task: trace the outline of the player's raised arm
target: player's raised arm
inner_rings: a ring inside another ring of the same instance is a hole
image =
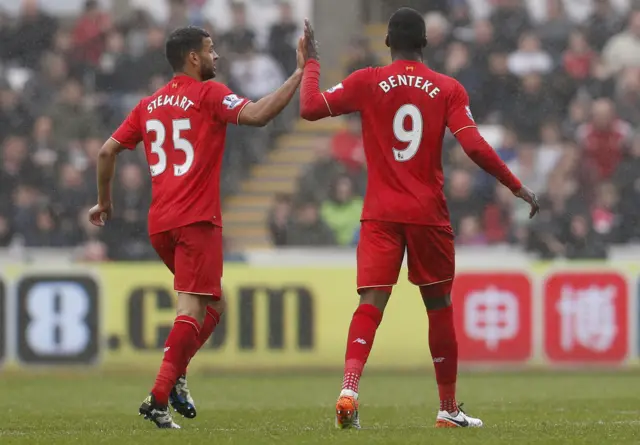
[[[526,201],[531,206],[530,218],[540,211],[537,198],[531,190],[523,186],[519,179],[513,174],[493,149],[480,134],[470,111],[468,95],[462,86],[456,82],[456,86],[450,97],[448,107],[447,125],[458,141],[467,155],[479,166],[494,177],[511,190],[514,195]]]
[[[104,226],[106,220],[110,219],[112,211],[112,200],[111,195],[112,183],[115,172],[116,162],[117,155],[125,149],[135,149],[136,145],[142,140],[142,133],[140,129],[138,117],[138,105],[130,114],[114,134],[104,143],[99,152],[97,163],[97,180],[98,202],[89,212],[89,219],[92,224],[99,226]]]
[[[307,60],[304,69],[300,99],[300,113],[302,118],[309,121],[313,121],[328,117],[341,115],[360,111],[364,100],[368,97],[366,92],[369,69],[359,70],[347,77],[344,81],[325,92],[320,92],[320,66],[317,45],[313,29],[310,23],[306,19],[305,24],[305,52]]]
[[[241,125],[260,127],[264,126],[276,117],[289,104],[302,80],[303,70],[305,61],[303,52],[304,44],[304,38],[299,38],[297,54],[298,60],[298,67],[294,73],[287,79],[283,85],[274,92],[266,96],[254,103],[251,102],[245,105],[240,112],[237,123]]]

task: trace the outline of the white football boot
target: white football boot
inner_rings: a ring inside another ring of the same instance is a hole
[[[474,418],[468,415],[461,409],[463,404],[458,405],[458,412],[454,415],[446,411],[439,411],[437,415],[436,424],[435,423],[436,428],[449,428],[472,427],[482,427],[483,423],[481,419]]]

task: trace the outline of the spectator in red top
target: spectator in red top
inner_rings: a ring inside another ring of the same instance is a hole
[[[584,33],[578,30],[570,34],[568,47],[563,56],[563,66],[568,75],[574,79],[581,81],[589,77],[591,69],[591,65],[595,57],[595,53],[591,49]]]
[[[509,243],[513,243],[515,234],[513,223],[514,203],[511,197],[512,195],[509,190],[497,183],[495,185],[495,199],[484,207],[483,221],[484,231],[488,244]]]
[[[619,205],[619,194],[613,183],[605,182],[598,187],[594,204],[591,209],[591,218],[594,231],[607,241],[612,242],[618,241],[616,238],[619,234],[620,218],[618,209]]]
[[[85,3],[85,9],[83,14],[76,23],[73,32],[73,44],[76,49],[77,57],[83,62],[93,66],[97,65],[104,49],[105,41],[105,36],[111,25],[111,20],[109,14],[101,10],[97,0],[87,0]]]
[[[348,115],[347,128],[336,133],[331,141],[331,151],[334,158],[346,167],[349,173],[358,173],[363,167],[365,162],[360,119],[358,115]]]
[[[617,117],[613,102],[605,97],[593,102],[591,112],[591,120],[578,128],[577,135],[583,154],[582,158],[585,163],[585,167],[593,172],[592,180],[596,183],[609,179],[622,159],[632,136],[632,129],[630,125]]]

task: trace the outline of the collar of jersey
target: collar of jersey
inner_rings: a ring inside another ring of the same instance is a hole
[[[197,80],[185,74],[175,74],[172,80],[175,80],[183,82],[197,82]]]
[[[393,62],[393,64],[414,64],[419,65],[417,64],[422,64],[425,62],[423,62],[412,60],[398,59]]]

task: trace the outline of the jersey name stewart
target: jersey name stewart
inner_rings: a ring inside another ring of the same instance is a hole
[[[148,225],[150,235],[197,222],[208,221],[221,227],[220,190],[220,172],[226,137],[226,125],[238,123],[240,113],[249,101],[234,94],[225,86],[216,82],[199,82],[185,75],[177,75],[166,85],[151,96],[141,100],[111,138],[132,151],[142,140],[149,167],[152,184],[152,201],[149,213]]]

